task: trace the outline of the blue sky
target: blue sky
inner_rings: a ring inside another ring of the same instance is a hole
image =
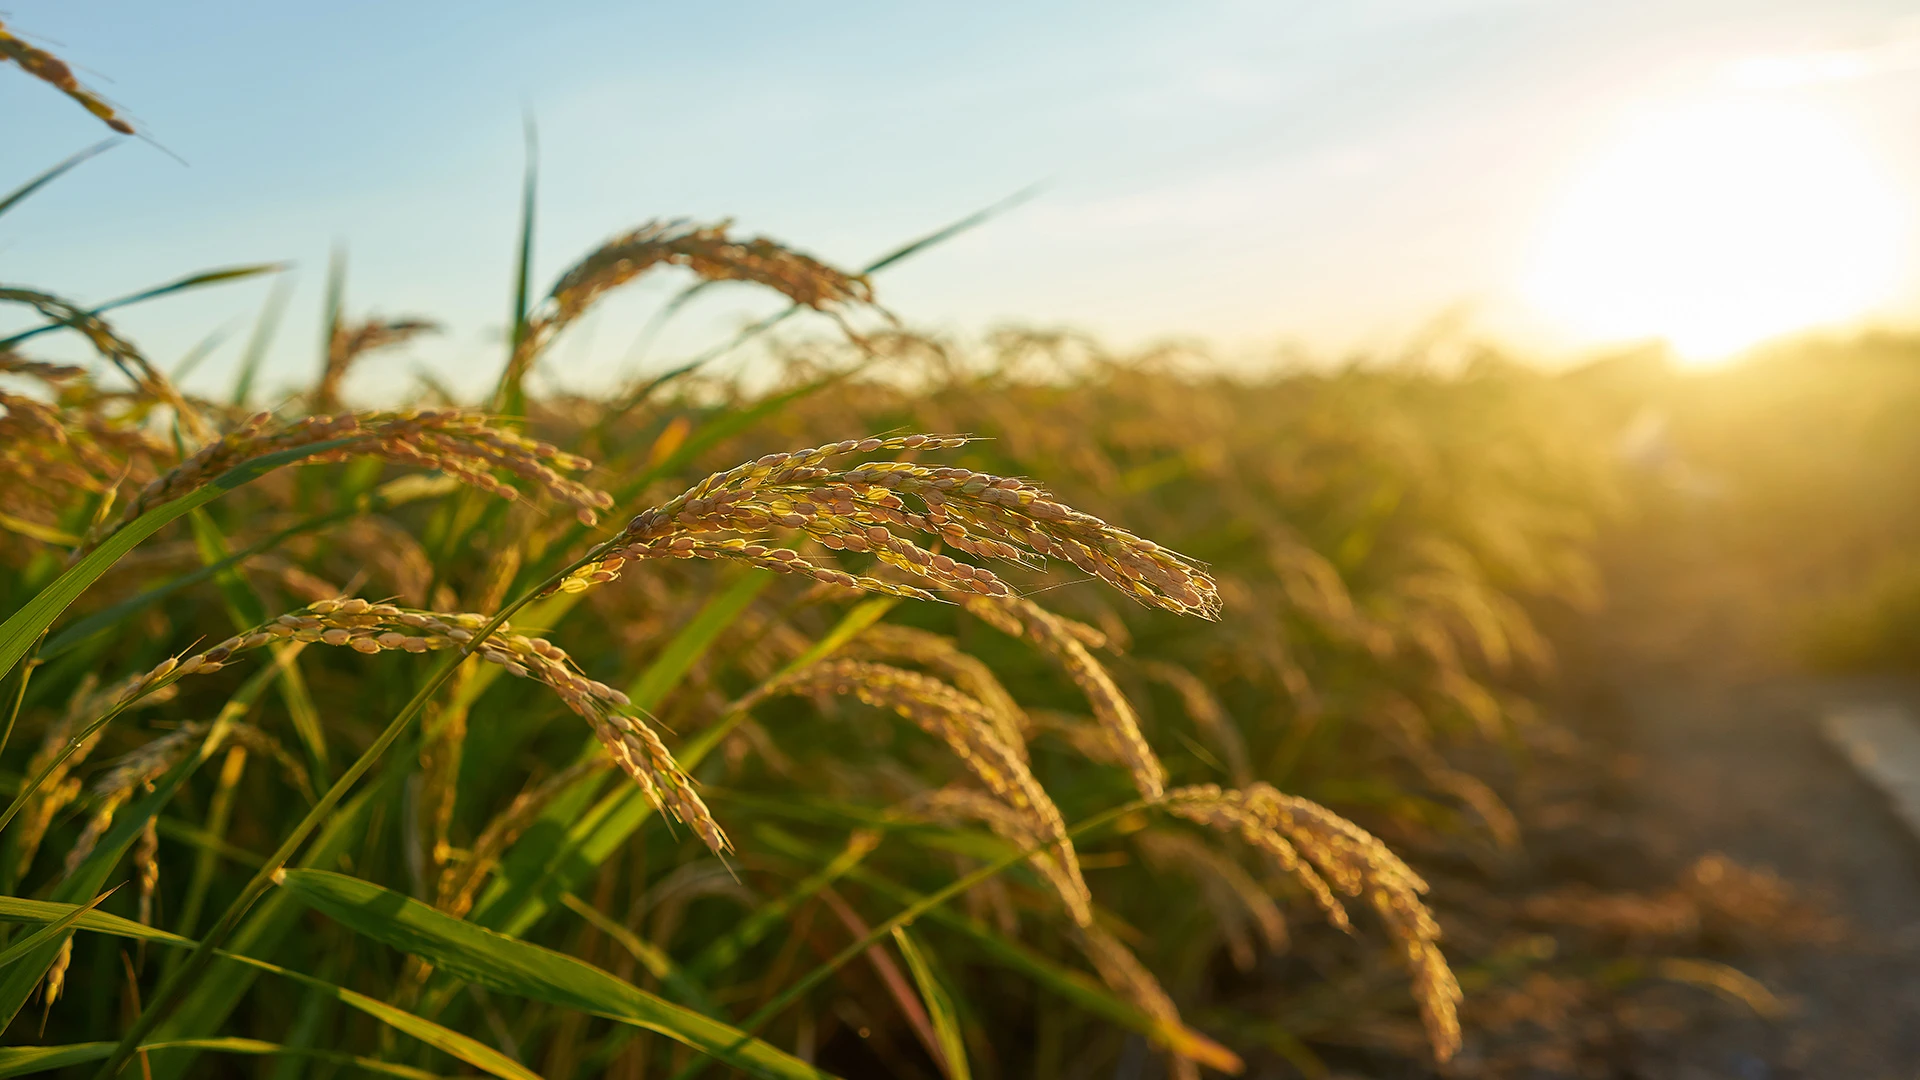
[[[1869,57],[1871,67],[1797,88],[1852,125],[1897,190],[1920,193],[1920,77],[1910,5],[1879,0],[1358,0],[1306,3],[653,4],[128,2],[15,0],[0,18],[63,54],[174,156],[132,141],[91,162],[0,220],[0,278],[95,301],[212,265],[293,259],[297,289],[268,371],[270,385],[302,382],[317,362],[320,292],[329,247],[347,248],[350,310],[437,317],[449,333],[387,360],[355,382],[364,397],[399,390],[416,364],[469,388],[491,377],[509,293],[525,109],[540,125],[542,186],[537,276],[544,283],[601,239],[654,216],[724,217],[848,266],[1039,180],[1041,196],[998,220],[879,279],[880,299],[912,324],[961,334],[1008,322],[1083,327],[1126,345],[1168,337],[1207,338],[1229,356],[1261,356],[1286,341],[1324,352],[1389,346],[1448,313],[1490,333],[1528,341],[1537,330],[1508,294],[1553,205],[1624,114],[1720,85],[1729,69],[1757,57]],[[118,324],[163,362],[223,325],[239,328],[194,378],[203,391],[224,385],[266,287],[252,282],[125,312]],[[0,71],[0,189],[101,136],[91,118],[16,71]],[[566,386],[596,387],[617,376],[657,288],[623,300],[558,347],[552,376]],[[653,361],[686,351],[755,308],[737,295],[692,316]],[[1910,285],[1876,313],[1910,316]]]

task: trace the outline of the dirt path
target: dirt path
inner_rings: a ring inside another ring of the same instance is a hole
[[[1776,1023],[1730,1015],[1672,1040],[1640,1047],[1629,1075],[1653,1077],[1736,1077],[1742,1080],[1913,1080],[1920,1075],[1920,840],[1905,831],[1881,800],[1822,738],[1817,721],[1826,710],[1845,703],[1896,701],[1920,717],[1920,681],[1820,680],[1798,675],[1763,628],[1777,625],[1758,580],[1696,539],[1653,550],[1642,544],[1609,566],[1610,609],[1567,637],[1568,694],[1562,712],[1585,736],[1622,753],[1632,766],[1612,799],[1613,829],[1649,872],[1672,876],[1702,853],[1715,851],[1773,871],[1848,923],[1847,939],[1839,946],[1762,945],[1725,957],[1788,1002],[1790,1014]]]

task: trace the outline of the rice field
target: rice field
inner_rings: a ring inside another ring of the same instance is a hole
[[[1780,593],[1757,617],[1790,656],[1847,669],[1910,661],[1914,611],[1905,492],[1912,344],[1891,339],[1806,348],[1692,382],[1631,358],[1553,374],[1489,351],[1450,365],[1409,360],[1234,375],[1178,349],[1121,355],[1078,335],[1011,330],[972,346],[915,333],[888,315],[878,270],[831,267],[783,241],[667,219],[612,236],[541,290],[528,271],[532,218],[523,223],[516,319],[485,400],[353,401],[354,367],[432,327],[346,311],[336,282],[310,387],[269,401],[255,387],[270,311],[229,394],[189,395],[100,309],[23,285],[0,286],[14,331],[0,341],[0,982],[0,1075],[662,1077],[1609,1076],[1609,1035],[1659,1003],[1679,1016],[1776,1015],[1781,999],[1697,933],[1704,924],[1768,938],[1830,941],[1833,920],[1774,875],[1704,850],[1676,882],[1606,890],[1543,863],[1534,837],[1572,810],[1539,792],[1592,769],[1594,748],[1555,714],[1561,634],[1601,616],[1607,554],[1700,511]],[[605,399],[531,392],[555,345],[608,295],[654,275],[770,291],[815,329],[786,337],[780,316]],[[0,54],[120,131],[129,125],[50,55],[0,30]],[[1858,437],[1820,436],[1886,384],[1905,391]],[[743,382],[718,361],[749,345],[768,351],[776,376]],[[21,213],[72,161],[0,198],[0,214]],[[134,303],[270,270],[193,275]],[[89,364],[37,358],[61,337],[85,344]],[[1793,524],[1814,514],[1832,527],[1810,541]]]

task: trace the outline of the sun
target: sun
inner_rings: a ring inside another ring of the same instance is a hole
[[[1571,188],[1544,230],[1522,290],[1534,307],[1567,330],[1591,340],[1664,338],[1682,358],[1696,363],[1720,359],[1777,334],[1855,320],[1892,296],[1901,279],[1905,235],[1903,205],[1850,131],[1813,107],[1774,100],[1748,100],[1675,109],[1647,118],[1596,160]]]

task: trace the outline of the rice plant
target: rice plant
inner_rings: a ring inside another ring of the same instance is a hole
[[[1230,378],[1171,353],[1117,357],[1076,336],[1020,331],[972,348],[908,332],[877,304],[870,276],[726,226],[663,219],[615,236],[530,295],[531,215],[523,225],[516,317],[486,400],[349,403],[355,362],[434,328],[429,318],[348,317],[332,300],[311,386],[262,407],[251,361],[220,401],[188,393],[96,308],[25,286],[0,286],[26,327],[0,342],[0,752],[9,803],[0,819],[1,1074],[314,1076],[695,1077],[718,1067],[758,1076],[1097,1076],[1152,1055],[1171,1076],[1243,1072],[1246,1053],[1277,1051],[1311,1074],[1319,1049],[1359,1046],[1432,1070],[1471,1041],[1435,895],[1512,855],[1520,833],[1496,764],[1543,737],[1525,692],[1553,663],[1529,603],[1590,604],[1597,589],[1586,543],[1611,494],[1600,443],[1566,384],[1490,356],[1450,375],[1401,367]],[[647,275],[765,289],[812,319],[810,335],[775,341],[776,385],[749,389],[711,361],[775,323],[602,400],[533,393],[531,377],[594,304]],[[128,123],[53,57],[0,30],[0,53],[123,132]],[[1263,1015],[1221,988],[1263,973],[1288,1004]],[[37,358],[54,335],[73,335],[96,359],[80,365]],[[198,274],[141,299],[234,277]],[[0,202],[7,212],[59,169]]]

